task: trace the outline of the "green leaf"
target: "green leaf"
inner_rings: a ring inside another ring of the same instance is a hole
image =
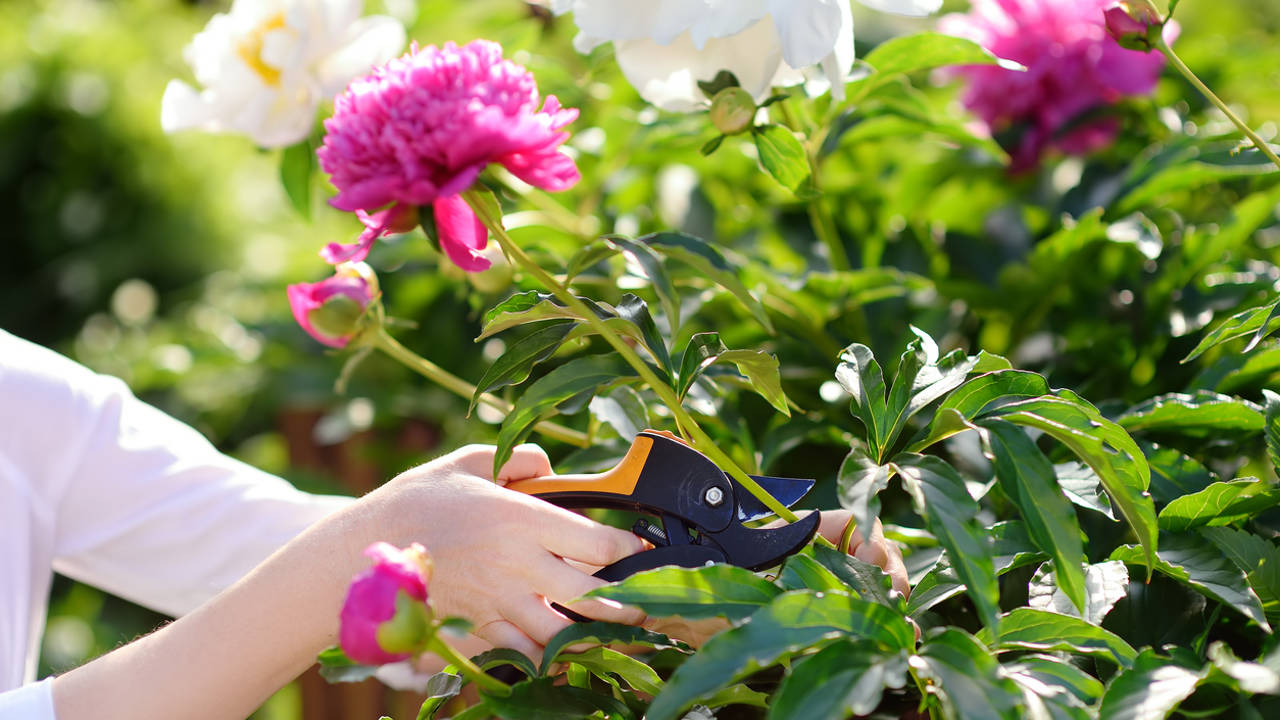
[[[776,180],[785,187],[794,192],[800,189],[801,184],[811,175],[805,148],[789,129],[775,124],[753,127],[752,132],[761,165]]]
[[[627,605],[633,605],[652,615],[663,617],[675,615],[690,619],[721,617],[737,620],[747,617],[766,605],[782,591],[776,585],[744,568],[722,563],[698,568],[664,567],[635,574],[617,583],[600,587],[588,593],[585,597],[602,597]]]
[[[642,343],[657,363],[660,375],[669,383],[674,371],[666,344],[665,336],[659,332],[645,302],[637,296],[629,293],[623,295],[616,309],[619,317],[635,325],[640,331]]]
[[[893,592],[891,579],[880,567],[834,549],[819,545],[813,545],[814,559],[836,577],[844,585],[856,591],[857,596],[905,612],[905,604],[901,595]]]
[[[1260,599],[1249,585],[1244,572],[1228,559],[1219,549],[1199,535],[1191,533],[1164,535],[1157,555],[1156,570],[1241,613],[1270,632],[1270,627],[1263,612]],[[1116,548],[1109,558],[1131,564],[1140,563],[1138,549],[1130,544]]]
[[[1133,407],[1117,418],[1117,422],[1129,432],[1158,431],[1196,437],[1226,433],[1255,433],[1263,429],[1264,418],[1260,409],[1248,402],[1209,391],[1198,391],[1192,394],[1174,393],[1158,396]]]
[[[1086,561],[1080,528],[1072,505],[1059,488],[1053,466],[1023,430],[1007,422],[992,419],[978,423],[983,430],[982,437],[993,460],[995,474],[1004,492],[1018,508],[1029,533],[1036,545],[1052,557],[1057,585],[1078,610],[1084,611],[1086,600],[1085,578],[1082,566]]]
[[[280,178],[286,194],[291,204],[303,218],[310,218],[311,210],[311,179],[316,167],[316,159],[310,138],[283,149],[280,160]]]
[[[1137,536],[1148,558],[1153,560],[1157,541],[1157,525],[1153,502],[1146,490],[1150,480],[1150,470],[1144,455],[1136,444],[1122,428],[1104,417],[1091,405],[1069,393],[1067,398],[1045,397],[1022,401],[1000,407],[993,415],[1017,424],[1037,428],[1061,442],[1097,473],[1103,484]]]
[[[739,87],[740,83],[734,74],[727,70],[720,70],[712,80],[708,81],[698,81],[697,84],[700,89],[708,98],[712,98],[721,91],[730,87]]]
[[[565,282],[567,284],[589,268],[617,254],[619,249],[606,243],[602,240],[595,240],[579,249],[572,257],[567,265]]]
[[[705,156],[712,154],[722,145],[727,136],[719,134],[710,139],[700,147],[700,153]]]
[[[969,40],[933,32],[925,32],[891,39],[879,44],[862,60],[875,69],[879,77],[953,65],[988,65],[1000,63],[999,59],[980,45]]]
[[[1102,489],[1100,478],[1088,465],[1075,461],[1053,465],[1059,485],[1069,500],[1078,506],[1089,509],[1104,515],[1114,521],[1116,518],[1109,499]]]
[[[976,521],[978,505],[968,493],[963,479],[950,465],[936,457],[903,453],[894,458],[893,464],[912,498],[915,511],[926,519],[927,526],[947,553],[959,578],[966,586],[984,624],[992,628],[998,624],[998,608],[999,594],[993,562],[991,536]]]
[[[1265,400],[1265,429],[1264,433],[1266,441],[1268,456],[1276,472],[1280,474],[1280,395],[1267,389],[1262,389]]]
[[[854,448],[846,457],[840,467],[837,480],[838,496],[842,507],[851,510],[856,526],[860,528],[871,528],[880,511],[879,493],[887,487],[890,477],[890,466],[880,465],[865,455],[861,448]]]
[[[743,705],[751,707],[764,708],[769,707],[769,696],[765,693],[753,689],[745,684],[740,683],[724,688],[705,700],[705,705],[709,708],[717,708],[729,705]],[[685,720],[691,720],[692,712],[685,716]],[[714,720],[714,716],[710,719]]]
[[[883,606],[840,593],[799,590],[785,593],[750,617],[745,623],[713,637],[673,673],[665,689],[653,702],[645,716],[647,720],[675,720],[684,708],[757,670],[824,641],[847,635],[864,639],[882,651],[892,652],[910,648],[914,643],[914,632],[900,614]]]
[[[1013,681],[1003,674],[995,658],[972,636],[960,629],[948,627],[929,636],[917,655],[912,658],[912,666],[920,678],[930,681],[928,692],[939,695],[942,701],[943,716],[949,720],[984,720],[990,718],[1002,720],[1016,720],[1021,717],[1019,710],[1020,693]]]
[[[663,263],[663,258],[648,244],[620,236],[606,235],[602,239],[608,244],[616,248],[630,257],[651,283],[668,318],[668,323],[671,330],[670,334],[674,336],[680,325],[680,299],[675,287]]]
[[[1275,668],[1259,662],[1249,662],[1240,660],[1223,641],[1216,641],[1208,648],[1207,655],[1213,666],[1234,680],[1241,691],[1251,694],[1263,693],[1280,696],[1280,672]]]
[[[769,720],[842,720],[850,715],[868,715],[879,705],[885,687],[900,689],[905,685],[908,669],[906,651],[886,654],[867,642],[842,638],[810,657],[796,663],[781,685],[768,715]]]
[[[1137,655],[1136,651],[1120,637],[1111,632],[1077,617],[1022,606],[1003,616],[998,635],[985,628],[979,633],[979,638],[1000,649],[1023,649],[1045,651],[1062,651],[1104,658],[1125,667],[1129,666]]]
[[[1200,492],[1215,481],[1215,476],[1198,461],[1183,454],[1177,450],[1144,441],[1138,441],[1140,447],[1147,458],[1151,472],[1150,491],[1157,502],[1167,504],[1184,495]]]
[[[939,407],[927,431],[921,439],[912,443],[908,449],[912,452],[917,452],[947,437],[970,428],[964,421],[971,420],[1003,403],[1042,396],[1049,392],[1049,386],[1043,377],[1035,373],[1013,370],[997,370],[970,379],[949,395]]]
[[[329,683],[360,682],[372,677],[377,672],[377,667],[361,665],[348,657],[339,646],[331,646],[320,653],[317,657],[320,675]]]
[[[851,396],[851,413],[861,421],[866,431],[866,437],[873,459],[879,460],[883,449],[876,442],[887,425],[885,392],[886,388],[882,371],[871,350],[867,346],[855,343],[845,348],[840,357],[840,362],[835,372],[836,379]]]
[[[610,696],[597,693],[581,688],[558,684],[555,678],[540,678],[519,683],[513,686],[509,695],[485,695],[484,700],[487,707],[503,720],[587,720],[598,717],[601,710],[620,718],[633,718],[633,714],[623,703]]]
[[[1028,606],[1037,609],[1081,618],[1094,625],[1100,625],[1104,617],[1119,600],[1126,596],[1129,590],[1129,575],[1126,565],[1119,560],[1087,565],[1084,570],[1085,600],[1083,608],[1078,608],[1060,589],[1055,572],[1050,570],[1047,564],[1040,567],[1028,585]]]
[[[782,414],[790,418],[790,411],[787,398],[782,388],[778,359],[763,351],[744,349],[730,349],[720,353],[716,361],[731,363],[746,377],[752,388]]]
[[[1271,483],[1253,478],[1243,478],[1225,482],[1215,482],[1199,492],[1183,496],[1172,501],[1159,514],[1160,529],[1176,532],[1202,526],[1214,526],[1229,525],[1249,518],[1262,511],[1280,505],[1280,488]]]
[[[606,395],[598,395],[591,400],[588,407],[593,416],[608,424],[625,440],[629,440],[642,430],[652,427],[646,405],[636,390],[628,385],[615,388]]]
[[[678,396],[683,398],[695,381],[707,367],[714,363],[721,353],[727,349],[716,332],[706,332],[696,334],[691,338],[682,355],[678,377]]]
[[[633,374],[630,368],[614,354],[577,358],[567,362],[530,384],[505,419],[499,431],[494,461],[494,477],[509,458],[514,447],[528,437],[538,421],[561,403],[587,391],[597,391]]]
[[[1171,711],[1192,694],[1205,674],[1204,670],[1190,669],[1158,655],[1154,649],[1147,648],[1137,657],[1131,667],[1125,669],[1114,678],[1108,686],[1099,708],[1099,720],[1156,720],[1167,717]]]
[[[1181,362],[1185,363],[1191,361],[1212,347],[1249,334],[1254,335],[1244,352],[1248,352],[1263,338],[1280,328],[1280,296],[1269,303],[1242,311],[1233,315],[1204,336],[1200,342]]]
[[[932,347],[933,339],[918,337],[911,341],[901,356],[896,374],[888,393],[885,405],[885,422],[877,428],[877,434],[875,446],[883,451],[890,448],[908,419],[907,409],[913,394],[912,390],[918,376],[923,368],[930,364],[929,354],[923,346],[925,338]],[[936,358],[936,345],[932,349]]]
[[[821,591],[834,590],[847,593],[849,589],[832,571],[807,554],[802,552],[791,555],[787,560],[777,580],[780,585],[787,590],[808,589]]]
[[[508,648],[492,648],[471,658],[472,662],[482,669],[487,670],[494,667],[508,665],[513,666],[530,678],[539,677],[538,669],[530,659],[521,652]]]
[[[768,333],[773,334],[774,328],[761,303],[748,290],[739,276],[740,270],[730,263],[720,251],[703,239],[682,233],[664,232],[644,236],[638,239],[668,257],[677,259],[692,267],[701,276],[721,286],[736,298]]]
[[[1104,693],[1104,686],[1098,680],[1061,657],[1036,654],[1019,656],[1015,662],[1004,665],[1006,671],[1015,676],[1020,675],[1030,676],[1047,685],[1063,688],[1086,705],[1092,705]]]
[[[630,656],[606,647],[596,647],[584,652],[571,654],[562,654],[559,660],[577,664],[600,676],[615,675],[633,689],[651,695],[657,695],[664,685],[657,672],[644,663]]]
[[[1229,559],[1245,573],[1249,585],[1258,596],[1265,614],[1270,618],[1280,617],[1280,552],[1273,542],[1243,530],[1224,527],[1208,527],[1200,529],[1200,534],[1211,542]]]
[[[482,394],[510,385],[515,385],[525,381],[536,364],[546,359],[557,350],[575,324],[571,321],[554,321],[545,323],[529,334],[512,343],[506,350],[485,372],[477,384],[468,408],[468,417],[473,412]]]
[[[569,646],[584,643],[642,645],[655,649],[678,648],[683,646],[665,635],[639,627],[599,621],[581,623],[574,623],[557,633],[546,645],[538,675],[545,674],[550,666],[560,657],[562,652]]]
[[[482,323],[482,330],[476,339],[478,341],[515,326],[544,320],[565,319],[577,321],[581,320],[575,312],[561,303],[552,295],[535,291],[529,291],[511,296],[487,312]],[[602,319],[612,318],[616,315],[588,298],[579,298]]]

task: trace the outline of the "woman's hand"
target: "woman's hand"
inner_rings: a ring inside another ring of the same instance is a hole
[[[891,579],[893,588],[905,597],[909,595],[910,589],[908,578],[901,550],[896,543],[890,542],[885,538],[880,520],[876,519],[871,530],[870,538],[865,537],[859,529],[854,528],[849,545],[849,553],[862,561],[879,566]],[[823,511],[819,531],[821,535],[838,547],[845,527],[853,519],[849,510],[836,510],[834,511]]]

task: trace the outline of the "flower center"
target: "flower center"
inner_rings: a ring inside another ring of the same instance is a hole
[[[274,30],[284,28],[286,24],[284,13],[280,12],[266,18],[248,33],[246,37],[237,44],[236,49],[237,54],[262,80],[267,85],[274,87],[279,86],[281,74],[279,70],[266,64],[261,57],[265,35]]]

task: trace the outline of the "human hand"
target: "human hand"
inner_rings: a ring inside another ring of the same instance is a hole
[[[601,599],[572,600],[605,583],[571,564],[570,560],[588,566],[605,566],[643,549],[643,542],[631,533],[600,524],[582,516],[533,497],[501,487],[507,482],[552,474],[547,455],[535,445],[518,446],[495,482],[490,478],[495,448],[473,444],[404,473],[387,485],[392,511],[404,516],[407,508],[417,515],[405,541],[418,541],[426,547],[435,566],[430,591],[431,605],[438,614],[463,616],[474,624],[473,634],[494,646],[514,648],[537,660],[546,642],[572,622],[549,606],[554,601],[590,618],[638,625],[645,617],[641,611]]]
[[[885,538],[880,520],[876,519],[871,530],[870,537],[865,537],[859,529],[854,529],[850,540],[848,552],[860,560],[881,567],[891,579],[893,588],[905,597],[911,592],[901,550],[896,543],[890,541]],[[850,510],[835,510],[823,511],[819,531],[822,536],[838,547],[845,527],[853,518]]]

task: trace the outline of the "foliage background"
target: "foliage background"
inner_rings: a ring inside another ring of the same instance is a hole
[[[323,275],[315,252],[323,243],[355,234],[355,220],[325,207],[318,178],[309,221],[291,209],[278,183],[278,153],[258,151],[242,138],[159,133],[159,99],[170,77],[189,78],[181,49],[222,4],[163,1],[11,0],[0,5],[0,202],[8,260],[0,269],[0,326],[126,380],[143,397],[204,431],[224,450],[313,490],[341,490],[335,470],[299,471],[289,458],[288,417],[300,412],[323,416],[311,442],[328,447],[359,436],[358,459],[384,478],[439,443],[442,449],[493,437],[493,426],[463,420],[466,404],[378,357],[361,367],[345,397],[332,391],[337,361],[293,325],[283,286]],[[1062,213],[1082,217],[1142,148],[1168,139],[1171,123],[1205,136],[1226,129],[1182,81],[1166,73],[1154,101],[1126,108],[1126,134],[1116,148],[1085,160],[1049,163],[1038,175],[1011,179],[984,150],[906,133],[861,143],[851,134],[830,155],[825,182],[843,200],[838,221],[857,265],[883,264],[926,279],[915,292],[889,292],[857,314],[843,297],[809,310],[830,346],[779,338],[778,355],[804,358],[784,379],[801,405],[814,405],[839,348],[856,339],[891,357],[903,346],[908,321],[934,334],[944,346],[999,352],[1095,399],[1135,400],[1187,387],[1195,372],[1178,364],[1214,312],[1263,298],[1280,278],[1275,180],[1231,177],[1166,193],[1142,209],[1177,206],[1180,217],[1150,215],[1173,244],[1186,224],[1228,223],[1230,202],[1256,192],[1272,205],[1258,232],[1206,266],[1176,274],[1113,242],[1050,260],[1052,278],[1034,254],[1038,243],[1059,228]],[[573,143],[587,181],[556,200],[588,220],[579,231],[636,233],[679,228],[751,254],[794,276],[823,266],[801,205],[759,171],[745,144],[731,141],[708,159],[696,151],[712,135],[701,116],[667,116],[646,108],[603,51],[585,59],[571,50],[572,24],[549,21],[518,0],[370,2],[365,10],[400,16],[420,44],[485,37],[499,41],[538,76],[542,89],[583,110]],[[1271,135],[1280,116],[1280,8],[1269,0],[1184,0],[1178,52],[1216,90]],[[470,381],[502,349],[498,342],[473,343],[481,313],[508,289],[485,294],[456,275],[436,273],[431,249],[420,238],[382,245],[371,260],[383,273],[390,312],[418,324],[397,332],[403,342]],[[155,626],[159,617],[86,587],[60,580],[55,591],[40,673],[71,667]],[[932,28],[934,19],[908,20],[872,13],[854,4],[859,55],[890,35]],[[749,322],[715,306],[705,309],[731,347],[751,347],[765,340]],[[574,232],[516,235],[563,259],[584,240]],[[955,88],[916,79],[935,113],[959,119]],[[820,447],[793,470],[833,477],[844,450]],[[298,701],[285,692],[263,710],[266,717],[293,717]],[[1240,391],[1249,396],[1275,377],[1270,370]],[[406,442],[404,427],[426,427],[424,437]],[[946,246],[934,242],[937,227],[945,227]]]

